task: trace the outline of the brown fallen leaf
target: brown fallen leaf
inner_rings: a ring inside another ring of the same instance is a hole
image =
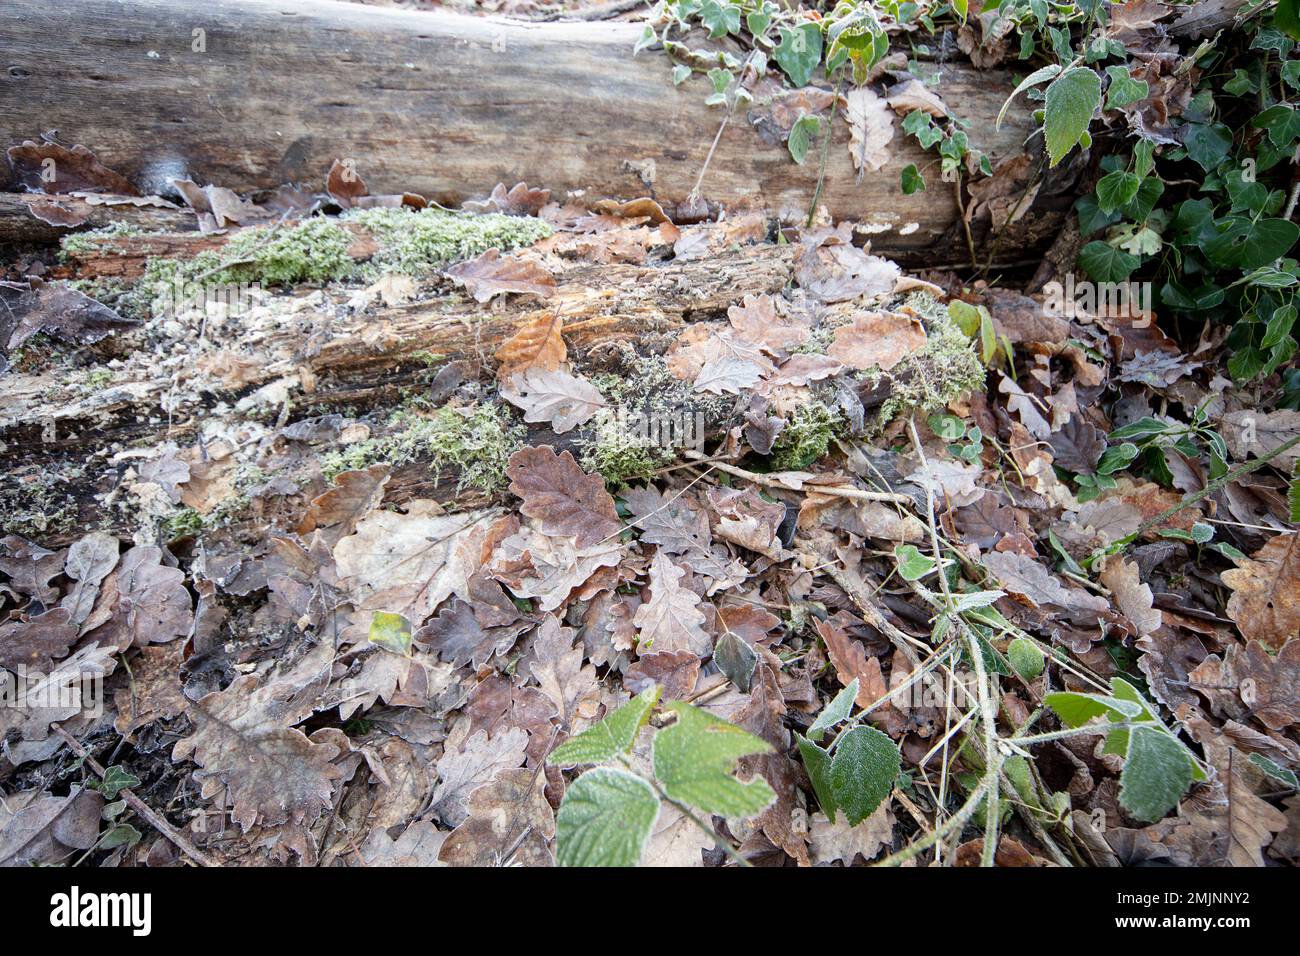
[[[86,146],[78,145],[68,148],[51,142],[37,143],[29,140],[8,149],[7,154],[14,171],[17,183],[27,189],[49,193],[66,193],[85,190],[105,192],[127,196],[139,196],[140,192],[128,180],[102,164]]]
[[[1274,650],[1280,650],[1289,639],[1300,632],[1300,535],[1284,534],[1273,537],[1251,557],[1236,559],[1237,567],[1223,572],[1222,581],[1234,592],[1227,605],[1227,613],[1248,641],[1258,641]]]
[[[819,864],[841,861],[847,866],[852,866],[859,856],[865,861],[873,860],[881,851],[892,847],[895,817],[886,800],[865,820],[854,826],[850,825],[845,814],[839,812],[834,823],[823,813],[813,814],[809,822],[809,837],[812,863]]]
[[[54,660],[65,656],[77,639],[79,629],[71,623],[69,611],[63,608],[54,608],[45,612],[22,619],[7,622],[0,626],[0,666],[12,670],[22,667],[45,674],[50,671]]]
[[[550,445],[520,449],[511,456],[505,473],[511,480],[509,490],[524,500],[520,510],[524,515],[537,519],[545,534],[573,537],[578,547],[593,545],[617,535],[621,528],[613,500],[599,475],[588,475],[580,468],[567,450],[558,455]]]
[[[638,694],[656,683],[662,687],[664,699],[688,699],[695,688],[701,664],[700,656],[686,650],[676,651],[659,651],[642,655],[625,669],[623,676],[624,687],[632,694]]]
[[[504,183],[498,183],[485,201],[468,201],[462,204],[462,208],[471,212],[486,213],[496,213],[518,216],[537,216],[550,199],[550,191],[546,189],[532,189],[523,181],[517,183],[507,191]]]
[[[891,155],[888,147],[894,136],[894,117],[890,110],[892,103],[880,98],[867,86],[860,86],[843,95],[845,116],[849,126],[851,138],[849,149],[854,166],[859,172],[880,170],[890,161]]]
[[[657,550],[650,567],[650,599],[637,609],[633,622],[640,634],[638,645],[654,652],[669,651],[688,651],[702,658],[713,654],[713,641],[703,629],[705,618],[699,607],[700,600],[695,593],[682,586],[680,582],[686,571],[672,562],[665,552]]]
[[[492,867],[507,866],[544,867],[554,865],[549,843],[555,835],[554,813],[545,797],[545,776],[530,769],[504,769],[488,782],[473,791],[468,800],[468,818],[447,836],[438,854],[439,862],[452,866]]]
[[[536,295],[545,298],[553,294],[557,286],[554,276],[537,262],[513,256],[502,256],[498,250],[492,248],[478,257],[455,265],[446,270],[446,274],[465,287],[477,302],[486,302],[497,295],[508,293]]]
[[[829,357],[851,368],[862,370],[877,368],[888,370],[904,358],[924,348],[927,340],[924,329],[916,319],[890,313],[865,313],[855,317],[853,323],[836,330],[827,352]]]
[[[547,422],[557,434],[563,434],[590,420],[608,404],[599,391],[584,378],[580,378],[564,371],[546,371],[535,368],[516,373],[500,385],[500,396],[525,411],[524,420],[531,423]]]
[[[562,337],[563,319],[559,312],[538,312],[526,323],[520,326],[516,332],[502,343],[495,355],[499,363],[498,378],[505,381],[515,374],[533,369],[544,371],[557,371],[566,360],[567,350]]]
[[[1244,649],[1238,646],[1229,647],[1225,662],[1227,671],[1243,702],[1257,718],[1269,728],[1280,731],[1300,721],[1300,638],[1292,638],[1273,656],[1259,642],[1251,641]]]
[[[1119,609],[1132,623],[1139,637],[1151,634],[1160,628],[1162,621],[1161,611],[1153,607],[1153,595],[1150,587],[1141,581],[1137,564],[1118,556],[1109,561],[1100,576],[1101,583],[1112,592]]]

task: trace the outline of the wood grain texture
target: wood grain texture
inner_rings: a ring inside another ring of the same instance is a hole
[[[293,181],[319,187],[333,158],[354,158],[372,193],[416,191],[448,205],[485,194],[498,182],[528,181],[558,194],[584,189],[588,198],[654,196],[665,203],[678,203],[691,191],[723,115],[704,105],[704,79],[673,88],[668,59],[653,51],[631,56],[641,25],[630,23],[528,23],[313,0],[6,0],[0,7],[0,130],[11,143],[57,128],[60,142],[84,144],[147,192],[180,175],[245,191]],[[872,238],[877,251],[917,262],[960,249],[954,196],[932,168],[930,190],[905,197],[898,186],[902,167],[932,160],[897,128],[887,165],[856,180],[842,121],[829,156],[823,202],[837,219],[864,220],[883,229]],[[815,189],[818,163],[793,164],[783,144],[768,141],[739,113],[724,131],[701,191],[705,198],[728,204],[758,200],[770,214],[794,220],[804,215]],[[992,122],[1012,85],[1009,73],[945,65],[938,91],[970,124],[971,143],[997,159],[1019,150],[1031,127],[1027,113],[1015,108],[999,132]],[[195,29],[205,30],[205,53],[191,50]],[[653,187],[648,189],[636,171],[654,165]]]

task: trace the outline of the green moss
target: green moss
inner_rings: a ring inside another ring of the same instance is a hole
[[[123,221],[118,221],[101,228],[68,234],[60,240],[61,258],[66,261],[70,256],[81,256],[102,250],[104,240],[141,235],[142,231],[138,228]]]
[[[927,327],[927,345],[923,350],[902,360],[890,370],[891,394],[876,416],[876,428],[882,428],[898,416],[919,412],[925,414],[937,411],[970,392],[984,387],[986,371],[967,336],[948,318],[946,310],[925,293],[916,293],[907,302],[923,319]]]
[[[371,267],[374,272],[398,272],[410,275],[419,275],[452,262],[473,257],[493,248],[505,251],[531,244],[552,234],[549,224],[537,218],[493,214],[471,215],[430,208],[417,211],[403,207],[359,210],[348,213],[346,218],[364,226],[381,246],[380,251],[372,258]]]
[[[815,400],[799,406],[791,416],[773,444],[772,465],[779,470],[802,470],[825,455],[832,440],[844,424],[843,416],[820,401]]]
[[[357,443],[322,457],[322,470],[329,480],[343,471],[360,469],[379,461],[396,465],[427,458],[436,469],[453,468],[458,472],[458,488],[473,487],[486,492],[496,491],[505,485],[505,468],[510,455],[521,446],[526,429],[512,423],[509,413],[503,406],[485,402],[470,408],[445,406],[428,416],[409,410],[399,410],[389,420],[390,434]]]
[[[197,536],[204,526],[203,516],[191,506],[182,509],[162,522],[162,531],[169,541],[186,536]]]
[[[659,470],[675,460],[675,454],[652,441],[611,424],[597,429],[593,438],[586,442],[580,461],[585,471],[599,473],[610,486],[621,487],[634,480],[649,480]]]

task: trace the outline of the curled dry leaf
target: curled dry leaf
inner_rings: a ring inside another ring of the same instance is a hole
[[[562,337],[563,319],[559,312],[537,312],[498,348],[495,356],[500,364],[498,375],[503,381],[517,373],[534,369],[542,371],[557,371],[566,360],[567,350]]]
[[[1280,650],[1290,638],[1300,632],[1300,534],[1283,534],[1272,538],[1251,557],[1238,559],[1236,568],[1223,572],[1222,581],[1234,592],[1227,605],[1227,612],[1248,641],[1258,641],[1274,650]]]
[[[502,256],[498,250],[492,248],[478,257],[455,265],[446,270],[447,275],[464,286],[477,302],[486,302],[497,295],[508,293],[536,295],[545,298],[553,294],[557,286],[554,276],[537,262],[513,256]]]
[[[514,375],[500,386],[500,396],[525,411],[524,421],[533,423],[548,422],[557,434],[562,434],[592,419],[607,403],[599,391],[586,380],[563,371],[545,371],[533,368]]]

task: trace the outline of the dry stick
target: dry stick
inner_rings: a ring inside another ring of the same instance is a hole
[[[218,865],[199,850],[185,837],[163,818],[154,811],[128,788],[123,788],[118,793],[136,813],[148,822],[161,834],[202,867],[214,867]],[[106,771],[83,746],[58,723],[52,723],[51,728],[60,735],[76,755],[80,758],[103,780],[106,775]]]
[[[860,500],[912,504],[912,498],[906,495],[897,493],[873,492],[846,486],[815,485],[804,489],[813,493]],[[702,453],[692,450],[684,450],[684,457],[700,461],[708,460],[712,468],[753,482],[768,487],[791,491],[796,490],[786,483],[772,477],[706,458]]]
[[[1177,504],[1139,525],[1135,531],[1119,540],[1116,544],[1122,547],[1137,540],[1148,531],[1162,524],[1171,517],[1217,491],[1238,478],[1262,467],[1288,450],[1300,444],[1300,434],[1272,449],[1263,456],[1250,460],[1209,483],[1201,490],[1186,496]]]

